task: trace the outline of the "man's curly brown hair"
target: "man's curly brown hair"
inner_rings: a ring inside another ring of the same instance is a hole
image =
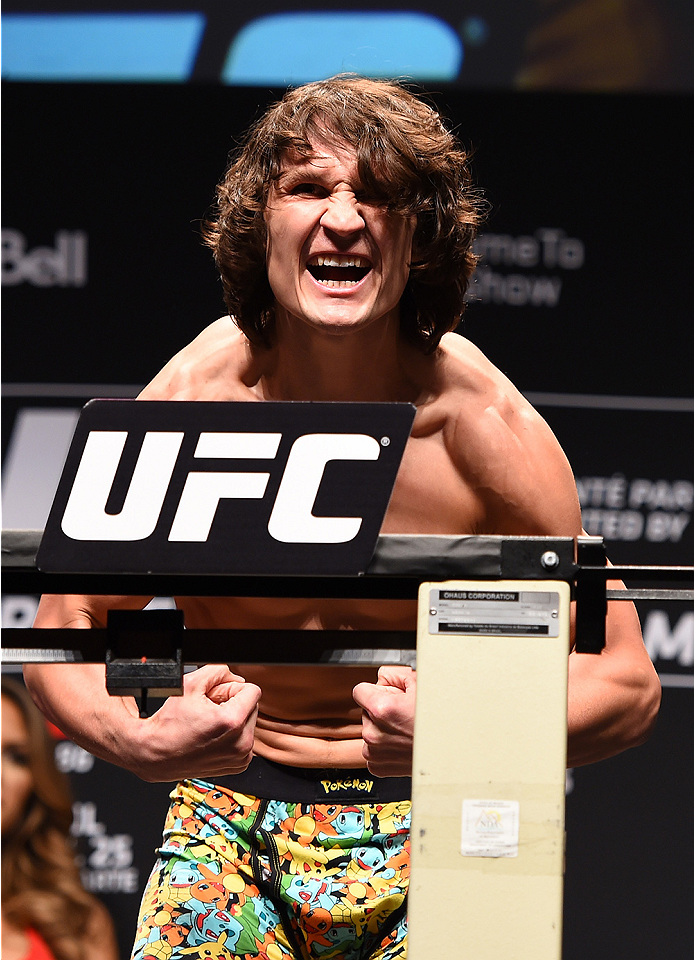
[[[271,345],[274,320],[274,299],[266,273],[266,229],[264,215],[270,186],[279,178],[283,158],[289,153],[310,158],[315,141],[349,146],[356,154],[358,174],[367,193],[394,212],[416,217],[410,277],[400,303],[401,334],[425,352],[433,351],[443,334],[454,329],[463,315],[467,287],[476,262],[472,246],[484,207],[479,192],[472,187],[468,153],[443,123],[437,112],[398,82],[342,75],[292,89],[250,128],[217,190],[215,213],[204,227],[205,242],[213,251],[222,280],[226,305],[240,328],[251,341]]]

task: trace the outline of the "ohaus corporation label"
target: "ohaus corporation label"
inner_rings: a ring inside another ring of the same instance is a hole
[[[534,636],[559,637],[559,593],[554,591],[535,591],[494,589],[466,590],[437,589],[430,590],[429,619],[429,632],[433,634]]]

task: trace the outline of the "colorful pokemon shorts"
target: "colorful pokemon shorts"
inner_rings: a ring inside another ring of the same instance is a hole
[[[280,794],[293,793],[294,800],[263,799],[198,780],[181,782],[172,793],[160,855],[145,890],[132,960],[181,960],[243,958],[321,960],[392,960],[406,957],[406,895],[409,873],[410,800],[389,798],[398,793],[409,796],[401,781],[374,778],[364,770],[298,771],[254,758],[251,776],[262,781],[261,792],[279,778]]]

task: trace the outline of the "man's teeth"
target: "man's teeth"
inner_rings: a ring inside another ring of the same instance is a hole
[[[346,258],[337,259],[333,257],[320,255],[311,261],[311,265],[337,267],[347,267],[368,268],[368,262],[360,257]]]
[[[314,255],[308,262],[309,269],[316,282],[331,288],[344,287],[352,287],[359,283],[372,267],[369,261],[359,256],[341,255]],[[345,272],[344,277],[338,275],[343,271]]]

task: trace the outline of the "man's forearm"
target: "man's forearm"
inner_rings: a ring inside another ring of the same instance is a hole
[[[653,728],[660,704],[660,686],[656,673],[646,656],[636,668],[632,665],[627,676],[610,663],[602,669],[597,669],[596,658],[601,655],[573,653],[569,659],[568,738],[567,767],[586,764],[607,758],[645,741]]]
[[[633,602],[613,599],[608,604],[606,624],[606,645],[600,654],[580,654],[572,651],[569,658],[568,711],[568,766],[576,766],[604,759],[645,741],[653,728],[660,705],[661,692],[659,679],[643,643],[639,621]],[[611,580],[606,584],[609,589],[623,589],[622,582]]]
[[[105,667],[98,664],[26,664],[24,670],[26,685],[40,709],[64,734],[94,755],[132,770],[135,758],[130,747],[137,730],[137,709],[133,698],[112,697],[107,692],[105,682]]]
[[[140,719],[134,698],[110,696],[105,689],[104,667],[98,665],[66,664],[34,665],[25,667],[27,685],[40,708],[66,735],[93,754],[127,769],[148,781],[170,781],[197,776],[212,778],[245,770],[252,756],[257,706],[261,692],[257,686],[232,673],[226,664],[209,665],[184,676],[183,696],[171,697],[150,718]]]

